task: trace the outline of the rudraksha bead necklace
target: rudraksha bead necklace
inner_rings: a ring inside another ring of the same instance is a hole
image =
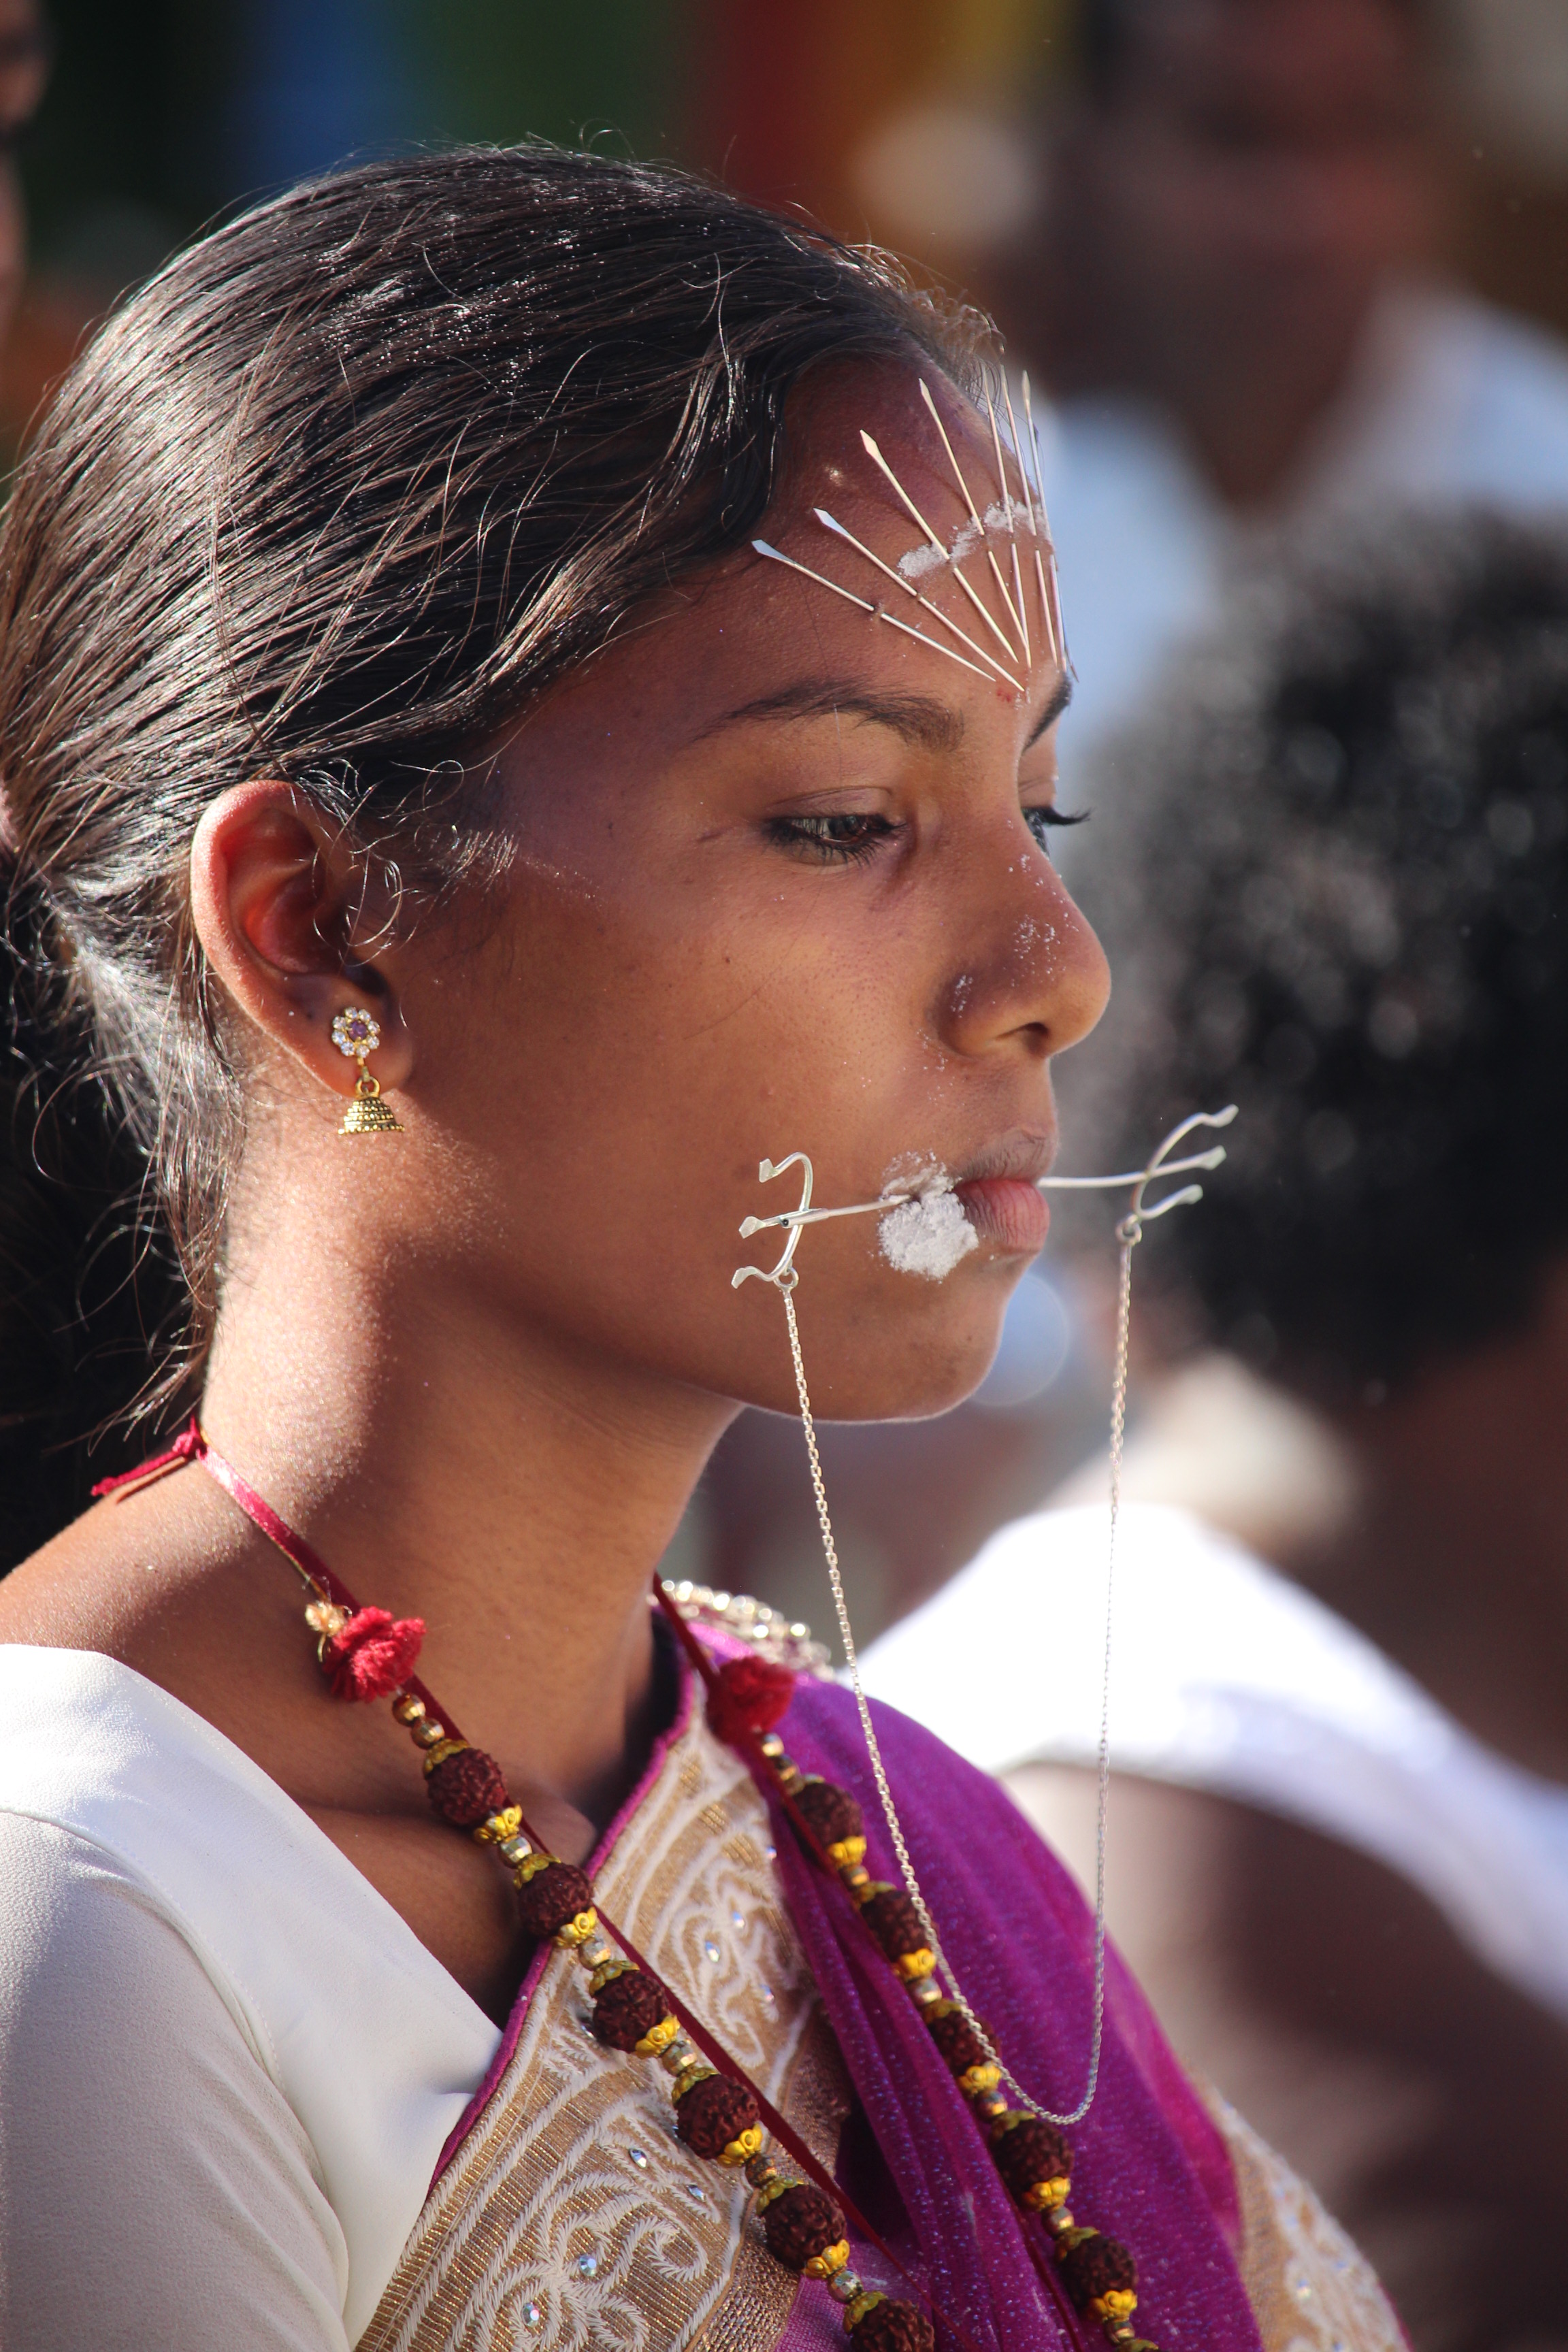
[[[992,2053],[995,2045],[965,2005],[942,1996],[922,1914],[904,1889],[872,1878],[865,1866],[867,1842],[861,1808],[849,1793],[817,1775],[803,1774],[773,1727],[788,1706],[756,1695],[749,1706],[750,1723],[731,1729],[731,1687],[752,1663],[744,1657],[714,1672],[685,1626],[690,1620],[729,1613],[712,1607],[713,1595],[668,1582],[657,1590],[666,1614],[681,1622],[693,1667],[710,1682],[710,1720],[723,1723],[733,1744],[744,1746],[747,1731],[813,1858],[837,1877],[868,1930],[910,1996],[979,2126],[1004,2185],[1025,2216],[1039,2217],[1063,2286],[1079,2313],[1100,2323],[1115,2352],[1159,2352],[1131,2323],[1138,2301],[1136,2263],[1125,2245],[1079,2221],[1068,2206],[1072,2164],[1070,2146],[1058,2126],[1036,2112],[1010,2107],[999,2086],[1003,2074]]]
[[[390,1621],[383,1612],[358,1611],[318,1595],[306,1606],[306,1620],[318,1638],[318,1658],[335,1692],[362,1699],[390,1695],[393,1714],[422,1751],[426,1793],[438,1816],[493,1852],[512,1874],[519,1920],[527,1936],[567,1950],[587,1975],[594,2033],[607,2047],[655,2062],[668,2074],[679,2138],[694,2156],[745,2173],[770,2252],[791,2272],[825,2284],[858,2352],[933,2352],[934,2332],[921,2309],[867,2286],[852,2267],[844,2211],[826,2189],[780,2167],[765,2146],[758,2096],[739,2068],[726,2074],[705,2063],[674,2014],[665,1988],[650,1973],[617,1952],[602,1930],[590,1880],[581,1868],[533,1845],[496,1761],[455,1733],[427,1691],[411,1692],[397,1666],[424,1636],[420,1621]],[[354,1674],[353,1664],[374,1645],[386,1655],[378,1672]],[[771,1699],[794,1681],[786,1669],[774,1669],[779,1680],[761,1685]],[[733,1677],[730,1696],[746,1709],[748,1678]]]
[[[703,2062],[670,2011],[665,1989],[647,1971],[616,1953],[601,1931],[591,1883],[582,1869],[531,1845],[495,1760],[452,1734],[424,1698],[396,1690],[392,1712],[423,1750],[426,1791],[438,1815],[491,1848],[513,1873],[520,1922],[530,1936],[570,1950],[588,1975],[595,2035],[608,2046],[658,2062],[671,2077],[679,2137],[696,2156],[745,2171],[770,2252],[788,2269],[827,2284],[858,2352],[932,2352],[933,2330],[921,2309],[868,2288],[851,2268],[844,2213],[826,2191],[777,2166],[764,2146],[758,2098],[739,2070],[726,2075]],[[904,1890],[869,1876],[862,1809],[847,1790],[798,1769],[773,1727],[787,1708],[795,1677],[789,1669],[745,1656],[720,1667],[697,1665],[710,1686],[710,1724],[733,1745],[753,1741],[810,1852],[837,1875],[872,1937],[915,2003],[984,2137],[1004,2186],[1026,2217],[1039,2217],[1072,2305],[1101,2326],[1114,2352],[1159,2352],[1131,2323],[1137,2300],[1135,2260],[1123,2244],[1077,2221],[1068,2204],[1073,2156],[1059,2128],[1034,2112],[1011,2108],[998,2087],[1002,2073],[967,2008],[942,1996],[921,1913]],[[324,1672],[337,1690],[348,1652],[390,1642],[384,1612],[358,1612],[363,1632],[342,1606],[316,1601],[306,1609]],[[656,1598],[678,1621],[687,1614],[670,1591],[656,1586]],[[371,1697],[385,1692],[356,1688],[342,1695]]]
[[[468,1743],[414,1671],[425,1636],[424,1622],[359,1605],[317,1554],[205,1440],[195,1416],[166,1454],[93,1491],[123,1493],[189,1460],[202,1464],[297,1570],[311,1593],[304,1612],[331,1695],[346,1700],[391,1699],[393,1715],[422,1752],[426,1795],[438,1817],[492,1852],[512,1875],[520,1923],[530,1937],[569,1951],[587,1974],[594,2034],[606,2046],[658,2063],[670,2077],[678,2136],[694,2156],[744,2172],[771,2254],[794,2273],[825,2283],[858,2352],[934,2352],[934,2329],[921,2308],[868,2287],[851,2267],[845,2213],[826,2174],[814,2182],[776,2164],[763,2140],[761,2096],[731,2058],[724,2073],[703,2061],[653,1973],[616,1951],[603,1931],[590,1880],[579,1867],[535,1845],[495,1759]],[[864,1818],[855,1798],[791,1760],[774,1727],[788,1707],[795,1672],[777,1660],[747,1654],[715,1667],[687,1622],[711,1613],[712,1596],[655,1580],[654,1599],[676,1624],[709,1691],[708,1719],[719,1738],[761,1761],[808,1852],[838,1878],[861,1921],[910,1995],[984,2137],[1005,2188],[1026,2217],[1040,2216],[1059,2280],[1076,2310],[1100,2324],[1114,2352],[1159,2352],[1130,2323],[1137,2302],[1135,2261],[1122,2244],[1078,2221],[1067,2206],[1072,2154],[1059,2129],[1038,2113],[1007,2107],[993,2042],[964,2002],[942,1997],[923,1903],[866,1871]],[[819,1655],[803,1626],[789,1629],[789,1645],[805,1664]],[[753,1626],[772,1613],[743,1602]]]

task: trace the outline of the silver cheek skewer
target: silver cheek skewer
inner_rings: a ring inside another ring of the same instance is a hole
[[[770,1227],[788,1232],[784,1252],[772,1269],[746,1266],[734,1271],[732,1288],[754,1278],[774,1286],[783,1301],[816,1513],[846,1662],[884,1821],[908,1895],[953,2003],[963,2015],[1001,2079],[1022,2107],[1057,2126],[1073,2126],[1088,2114],[1098,2090],[1103,2046],[1106,1973],[1105,1884],[1110,1757],[1110,1699],[1113,1589],[1129,1370],[1132,1253],[1147,1223],[1202,1197],[1202,1185],[1191,1183],[1148,1204],[1147,1187],[1157,1179],[1214,1169],[1226,1158],[1223,1145],[1177,1160],[1170,1155],[1195,1129],[1228,1127],[1237,1114],[1233,1104],[1216,1113],[1195,1113],[1171,1130],[1142,1169],[1104,1177],[1037,1179],[1040,1190],[1131,1190],[1131,1203],[1115,1229],[1120,1248],[1116,1347],[1109,1447],[1109,1519],[1105,1633],[1098,1765],[1097,1848],[1093,1939],[1092,2025],[1086,2085],[1079,2102],[1068,2112],[1047,2109],[1012,2074],[985,2026],[973,2010],[948,1960],[913,1868],[863,1687],[825,1486],[793,1296],[800,1278],[794,1258],[805,1226],[840,1215],[883,1213],[923,1195],[919,1189],[890,1192],[875,1202],[826,1209],[813,1207],[814,1168],[809,1156],[799,1152],[759,1164],[759,1181],[767,1181],[796,1166],[803,1171],[802,1195],[795,1209],[767,1218],[748,1217],[739,1228],[743,1238]]]
[[[1156,1178],[1215,1170],[1226,1157],[1223,1145],[1173,1161],[1167,1156],[1182,1139],[1200,1127],[1213,1129],[1227,1126],[1237,1115],[1234,1104],[1220,1112],[1194,1114],[1169,1133],[1142,1169],[1100,1176],[1080,1177],[1049,1176],[1034,1181],[1040,1191],[1134,1189],[1131,1211],[1143,1223],[1203,1198],[1202,1185],[1191,1184],[1148,1205],[1142,1192]],[[810,1160],[804,1153],[796,1153],[777,1163],[765,1160],[759,1167],[759,1181],[767,1181],[799,1164],[805,1171],[802,1199],[795,1209],[768,1216],[747,1216],[738,1229],[742,1239],[767,1229],[795,1229],[843,1217],[883,1213],[928,1195],[929,1186],[889,1191],[873,1201],[831,1207],[811,1205],[814,1175]],[[737,1270],[731,1280],[735,1288],[750,1278],[772,1280],[776,1271],[748,1266]],[[793,1265],[793,1245],[780,1262],[780,1267]]]

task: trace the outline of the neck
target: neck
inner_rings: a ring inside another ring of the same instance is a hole
[[[1533,1769],[1568,1780],[1568,1468],[1561,1441],[1561,1401],[1568,1376],[1568,1295],[1560,1285],[1532,1329],[1429,1371],[1384,1404],[1363,1406],[1344,1424],[1362,1472],[1361,1507],[1327,1557],[1301,1563],[1330,1598],[1479,1737]]]
[[[1127,248],[1137,240],[1131,226],[1108,237],[1087,220],[1064,229],[1065,248],[1026,284],[1058,396],[1110,391],[1134,394],[1166,413],[1197,466],[1224,502],[1239,510],[1268,508],[1289,498],[1324,423],[1353,382],[1382,283],[1368,277],[1323,289],[1310,305],[1241,296],[1232,288],[1219,300],[1150,278],[1142,258],[1130,269]],[[1100,185],[1116,159],[1091,153],[1088,186]]]
[[[642,1744],[654,1667],[647,1589],[731,1406],[534,1327],[448,1265],[425,1265],[372,1242],[338,1247],[296,1234],[245,1246],[229,1278],[201,1416],[208,1436],[365,1603],[427,1622],[421,1673],[463,1723],[524,1762],[530,1781],[601,1822],[620,1799]]]
[[[1222,500],[1239,514],[1266,510],[1287,501],[1318,429],[1342,386],[1338,373],[1302,371],[1275,383],[1272,369],[1260,369],[1251,380],[1184,387],[1186,396],[1170,404],[1190,449]]]
[[[1366,321],[1365,310],[1356,306],[1333,322],[1324,320],[1310,339],[1233,337],[1220,364],[1214,350],[1226,337],[1179,339],[1131,370],[1134,385],[1165,407],[1173,418],[1196,461],[1224,502],[1239,511],[1270,508],[1288,499],[1319,433],[1352,378]]]

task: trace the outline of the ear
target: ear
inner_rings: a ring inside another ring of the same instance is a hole
[[[404,1087],[413,1068],[413,1044],[401,1013],[400,953],[374,893],[367,894],[363,861],[300,793],[279,780],[257,780],[225,792],[204,814],[191,848],[193,923],[211,970],[240,1013],[335,1094],[352,1096],[359,1067],[332,1044],[331,1025],[335,1014],[356,1003],[367,1005],[380,1024],[381,1041],[369,1066],[384,1088]]]

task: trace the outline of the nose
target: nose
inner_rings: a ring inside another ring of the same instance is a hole
[[[1079,1042],[1094,1027],[1109,1002],[1110,969],[1097,936],[1074,902],[1054,866],[1020,824],[1005,843],[1006,856],[977,861],[954,931],[966,944],[963,963],[942,982],[932,1026],[948,1051],[972,1057],[1015,1051],[1042,1062]]]

